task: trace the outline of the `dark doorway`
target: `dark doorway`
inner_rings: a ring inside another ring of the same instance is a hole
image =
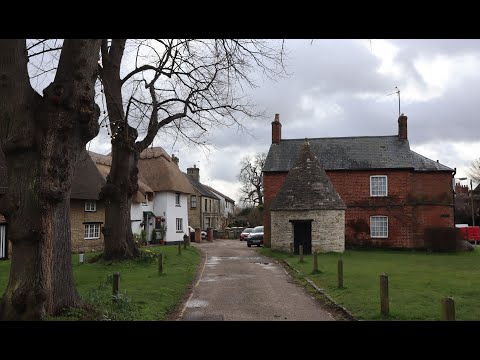
[[[294,229],[294,254],[299,254],[299,245],[303,245],[303,253],[306,255],[311,254],[312,248],[312,239],[311,235],[312,225],[312,220],[299,221],[292,221]]]

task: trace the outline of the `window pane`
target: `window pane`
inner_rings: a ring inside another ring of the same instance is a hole
[[[388,217],[384,216],[374,216],[370,218],[371,236],[372,237],[388,237]]]

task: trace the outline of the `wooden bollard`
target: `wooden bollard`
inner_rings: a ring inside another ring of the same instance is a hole
[[[117,272],[113,274],[112,288],[113,300],[115,302],[119,292],[119,288],[120,274],[121,273]]]
[[[441,320],[451,321],[455,321],[455,304],[453,298],[449,297],[447,297],[442,299],[442,303]]]
[[[184,248],[185,249],[187,249],[187,245],[190,245],[188,244],[189,236],[185,234],[183,238]]]
[[[303,253],[303,245],[299,245],[299,251],[300,259],[300,263],[303,263],[304,262]]]
[[[341,259],[339,259],[337,263],[337,268],[338,284],[338,288],[343,288],[343,260]]]
[[[318,267],[318,254],[316,250],[313,255],[314,259],[314,262],[313,273],[317,273],[319,272]]]
[[[294,244],[292,241],[290,244],[290,254],[292,254],[293,256],[294,252]]]
[[[178,244],[178,255],[181,255],[181,246],[182,245]]]
[[[159,256],[159,269],[158,267],[159,274],[162,274],[164,270],[164,257],[163,253],[160,253]]]
[[[380,274],[380,295],[381,309],[381,313],[384,317],[385,316],[389,315],[389,298],[388,279],[388,275],[384,274]]]

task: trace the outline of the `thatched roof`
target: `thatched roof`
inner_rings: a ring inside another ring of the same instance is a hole
[[[172,191],[190,194],[194,194],[195,191],[184,173],[182,173],[178,167],[168,154],[161,147],[147,148],[140,154],[139,165],[139,172],[143,178],[153,191]]]
[[[346,206],[334,187],[318,159],[313,152],[309,143],[305,141],[303,146],[297,159],[290,170],[279,192],[273,201],[270,208],[272,211],[279,210],[345,210]]]
[[[105,183],[105,179],[97,167],[95,163],[87,151],[85,149],[80,155],[78,160],[76,166],[72,182],[71,199],[99,200],[99,194],[101,189]]]
[[[99,171],[102,175],[105,180],[110,172],[111,168],[111,156],[107,155],[103,155],[90,151],[89,150],[90,157],[94,160]],[[139,172],[138,177],[138,183],[139,189],[135,195],[132,200],[135,203],[140,203],[145,201],[145,193],[153,193],[153,191],[148,185]]]

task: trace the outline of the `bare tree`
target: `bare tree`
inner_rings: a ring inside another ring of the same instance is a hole
[[[108,115],[108,128],[112,137],[112,166],[101,194],[106,204],[105,225],[102,230],[105,238],[104,258],[110,259],[133,258],[139,253],[133,239],[130,220],[130,209],[132,198],[138,188],[138,161],[141,152],[151,144],[160,129],[175,136],[181,136],[195,143],[201,143],[202,136],[212,127],[242,125],[243,116],[250,119],[260,116],[246,98],[237,94],[243,92],[243,86],[254,86],[252,70],[260,69],[269,76],[274,77],[283,71],[283,43],[278,48],[268,41],[252,40],[193,40],[187,39],[165,40],[159,39],[147,40],[103,39],[101,49],[101,63],[98,70],[103,85]],[[142,139],[138,139],[140,133],[144,134]]]
[[[242,185],[241,190],[241,202],[257,206],[263,205],[263,175],[262,170],[264,166],[266,158],[266,153],[258,153],[253,156],[254,157],[246,156],[241,160],[241,170],[238,178]]]
[[[0,213],[4,214],[9,224],[9,236],[13,249],[9,281],[0,305],[0,318],[6,320],[32,320],[59,313],[63,308],[79,306],[82,302],[75,288],[71,262],[70,216],[69,211],[71,183],[76,161],[87,142],[96,136],[99,130],[98,122],[99,110],[94,101],[98,62],[101,40],[64,40],[53,81],[43,89],[42,96],[33,89],[28,70],[28,50],[26,40],[0,40],[0,146],[6,160],[8,183],[7,193],[0,198]]]
[[[477,183],[480,183],[480,157],[472,162],[472,164],[468,171],[468,175]]]

